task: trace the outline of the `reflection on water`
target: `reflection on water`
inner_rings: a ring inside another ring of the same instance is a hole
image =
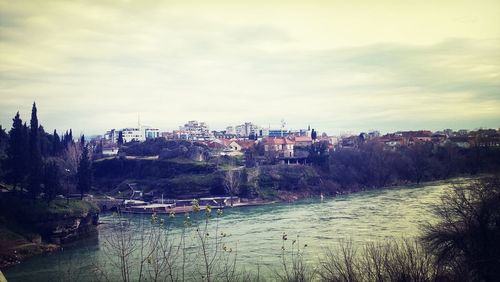
[[[430,206],[438,202],[440,196],[450,184],[446,183],[435,183],[419,187],[403,187],[383,190],[369,191],[332,198],[318,199],[309,199],[288,204],[283,203],[263,206],[226,209],[219,229],[229,234],[228,245],[237,246],[239,263],[243,265],[256,264],[271,266],[277,264],[281,248],[281,237],[284,231],[290,238],[300,236],[300,244],[307,244],[307,260],[316,262],[326,247],[334,247],[342,240],[349,240],[358,245],[367,242],[419,235],[419,226],[431,219]],[[9,281],[48,281],[57,272],[65,269],[65,262],[71,262],[75,270],[81,271],[84,276],[91,271],[92,264],[103,258],[102,240],[111,231],[110,224],[99,226],[99,238],[81,241],[65,247],[64,251],[33,258],[20,265],[3,270]],[[173,221],[173,231],[179,231],[184,221],[180,215]],[[108,223],[113,220],[112,214],[101,215],[101,221]],[[141,215],[132,215],[132,222],[139,224]]]

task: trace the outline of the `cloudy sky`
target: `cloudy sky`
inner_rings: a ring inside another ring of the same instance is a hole
[[[264,126],[278,127],[281,119],[285,119],[289,128],[313,127],[332,134],[378,129],[384,132],[405,129],[423,129],[500,127],[500,1],[370,1],[186,1],[128,1],[110,0],[88,1],[0,1],[0,124],[9,129],[16,110],[28,121],[32,102],[37,101],[41,123],[49,130],[73,128],[76,133],[97,134],[109,129],[136,125],[139,113],[143,124],[171,130],[191,119],[207,121],[213,130],[248,121]]]

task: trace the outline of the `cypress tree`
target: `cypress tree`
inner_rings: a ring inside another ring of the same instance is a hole
[[[58,135],[56,130],[54,128],[52,143],[52,156],[56,156],[59,154],[61,146],[61,141],[59,135]]]
[[[44,127],[40,124],[39,129],[38,136],[42,158],[43,158],[47,157],[51,155],[52,147],[52,136],[46,132],[45,133]]]
[[[317,133],[313,128],[311,134],[311,139],[316,140],[317,138]]]
[[[5,131],[1,125],[0,126],[0,181],[5,179],[5,161],[7,158],[7,149],[9,145],[9,136]]]
[[[68,146],[68,142],[69,138],[68,135],[68,131],[67,129],[63,136],[62,141],[64,147],[67,148]]]
[[[28,149],[27,130],[26,125],[23,125],[22,121],[18,111],[16,115],[13,119],[13,124],[11,129],[9,132],[9,146],[7,152],[7,166],[9,169],[6,178],[7,182],[13,185],[15,190],[17,186],[21,186],[25,183],[28,170],[26,169],[28,165],[28,161],[27,156]]]
[[[30,164],[29,179],[28,184],[28,188],[34,200],[36,198],[40,192],[42,180],[42,173],[43,165],[40,147],[39,127],[38,123],[36,103],[33,103],[31,119],[30,123],[29,144],[29,149],[30,157],[29,155]]]
[[[45,166],[44,175],[44,196],[48,204],[55,199],[56,195],[60,193],[62,189],[61,189],[59,169],[58,165],[55,161],[51,161]]]
[[[9,141],[9,137],[8,135],[1,125],[0,126],[0,180],[3,180],[5,175],[4,165],[4,161],[7,157],[7,150]]]
[[[78,182],[77,187],[81,195],[81,199],[83,199],[83,194],[91,189],[91,177],[92,179],[91,164],[89,158],[89,152],[88,147],[85,143],[84,135],[82,135],[80,142],[82,147],[82,151],[77,173]]]
[[[9,141],[9,137],[4,128],[0,124],[0,159],[2,159],[6,157],[6,150],[8,146]]]
[[[123,132],[121,131],[118,132],[117,144],[121,146],[121,144],[122,146],[124,142],[123,137]]]

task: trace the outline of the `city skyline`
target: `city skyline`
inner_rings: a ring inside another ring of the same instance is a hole
[[[212,131],[249,121],[261,126],[279,128],[281,119],[286,119],[288,128],[299,129],[308,125],[333,135],[348,131],[360,132],[372,129],[387,132],[415,129],[473,129],[481,127],[498,128],[500,124],[500,22],[497,16],[500,6],[498,1],[436,1],[432,3],[390,1],[345,3],[340,1],[291,1],[284,3],[277,1],[215,1],[210,3],[177,1],[82,1],[12,2],[0,1],[0,124],[8,129],[16,112],[20,111],[24,121],[28,121],[32,102],[36,100],[40,119],[48,131],[72,128],[74,133],[101,134],[111,128],[135,126],[139,112],[143,123],[169,131],[193,119],[207,122]]]

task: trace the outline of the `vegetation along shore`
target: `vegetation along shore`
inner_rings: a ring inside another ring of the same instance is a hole
[[[58,249],[61,245],[96,233],[100,209],[99,201],[115,200],[120,208],[128,200],[150,203],[184,201],[185,210],[179,206],[172,209],[172,213],[198,209],[207,212],[216,207],[210,204],[192,206],[192,199],[223,197],[230,200],[220,203],[220,207],[253,205],[279,201],[292,201],[306,197],[332,196],[351,192],[466,176],[476,176],[494,174],[500,170],[500,149],[494,146],[474,146],[465,148],[448,143],[418,142],[410,145],[390,148],[376,141],[360,136],[356,140],[356,146],[331,148],[328,143],[319,140],[301,148],[304,153],[300,160],[295,157],[295,164],[277,155],[269,154],[264,143],[253,140],[243,153],[231,156],[205,142],[156,138],[141,142],[118,143],[119,151],[115,156],[105,156],[101,139],[74,138],[71,128],[61,136],[55,130],[48,134],[38,121],[36,104],[33,105],[29,127],[16,113],[9,133],[0,127],[0,177],[1,181],[0,206],[0,251],[1,267],[17,263],[30,256]],[[423,252],[420,244],[406,243],[386,247],[400,251]],[[427,233],[426,242],[437,249],[443,248],[440,237],[432,237],[440,231],[434,228],[434,233]],[[487,187],[494,190],[497,182],[490,180],[466,187]],[[450,250],[443,249],[441,254],[429,253],[429,259],[437,256],[444,260]],[[485,275],[496,275],[490,266],[483,266],[488,268]],[[482,193],[475,201],[484,201]],[[481,275],[472,271],[466,275]]]

